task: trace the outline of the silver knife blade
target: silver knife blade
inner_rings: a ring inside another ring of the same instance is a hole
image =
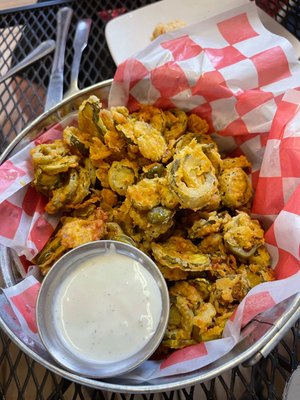
[[[57,29],[56,48],[50,77],[50,81],[48,87],[44,111],[46,111],[55,106],[63,99],[63,84],[64,64],[65,50],[68,32],[73,12],[72,8],[64,7],[58,11],[57,16]]]
[[[55,71],[55,72],[51,74],[51,80],[49,84],[48,89],[46,103],[44,109],[46,111],[58,104],[62,99],[63,97],[63,73],[60,71]]]

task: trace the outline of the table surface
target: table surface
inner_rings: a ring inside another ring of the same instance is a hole
[[[298,365],[300,358],[300,333],[298,321],[268,357],[251,368],[240,366],[217,378],[193,387],[167,393],[136,395],[110,393],[87,388],[66,380],[47,370],[18,349],[15,345],[4,333],[0,333],[0,399],[75,399],[152,399],[184,399],[188,400],[197,399],[258,399],[281,399],[284,386],[291,373]],[[112,78],[116,68],[105,42],[104,30],[106,22],[114,15],[154,2],[145,0],[125,0],[55,1],[36,6],[33,0],[0,1],[0,75],[11,65],[13,50],[18,45],[18,57],[25,56],[38,41],[51,38],[55,39],[55,23],[57,10],[64,5],[72,6],[74,13],[67,44],[65,62],[64,89],[68,89],[73,51],[72,41],[77,19],[89,17],[93,20],[88,46],[82,57],[79,79],[79,87],[82,88],[106,79]],[[53,58],[53,53],[27,69],[19,76],[0,84],[0,151],[2,151],[25,126],[42,112]],[[296,36],[300,31],[297,21],[299,9],[291,9],[288,1],[281,2],[261,0],[256,3],[276,19],[281,14],[280,20]],[[25,4],[30,6],[17,11],[11,9]],[[283,11],[278,9],[277,4],[285,3]],[[90,60],[97,60],[91,64]]]
[[[18,7],[23,7],[36,3],[36,1],[34,0],[1,0],[0,5],[0,9],[5,10],[6,10]]]

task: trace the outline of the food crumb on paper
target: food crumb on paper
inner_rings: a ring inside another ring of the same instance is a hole
[[[157,37],[165,33],[177,30],[186,26],[186,22],[183,21],[178,19],[175,19],[166,23],[158,23],[155,27],[151,37],[151,41],[155,40]]]

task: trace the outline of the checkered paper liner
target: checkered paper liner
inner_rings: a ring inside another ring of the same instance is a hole
[[[300,100],[300,66],[295,58],[291,45],[284,39],[265,30],[257,16],[255,6],[250,4],[203,22],[160,37],[139,53],[127,60],[118,67],[110,93],[109,105],[127,105],[132,112],[139,103],[149,103],[163,108],[176,107],[197,113],[208,120],[211,129],[223,153],[234,155],[245,154],[252,163],[251,181],[255,190],[253,214],[262,221],[267,230],[265,237],[278,280],[256,286],[250,291],[226,325],[222,339],[206,342],[177,351],[163,361],[148,360],[140,367],[125,377],[133,379],[142,380],[189,372],[205,366],[230,351],[239,340],[241,328],[256,315],[298,292],[300,287],[299,257],[300,225],[300,112],[299,108]],[[48,141],[60,137],[63,127],[74,122],[73,116],[53,127],[35,141],[0,167],[0,213],[2,223],[0,229],[0,243],[16,250],[18,254],[30,260],[43,247],[58,221],[44,213],[44,200],[28,185],[32,178],[32,167],[29,160],[29,149],[39,142]],[[31,338],[35,326],[34,313],[37,282],[34,277],[30,276],[17,285],[4,291],[17,315],[23,315],[22,325]],[[31,313],[24,309],[22,299],[24,295],[31,296]],[[16,295],[19,301],[12,300]]]
[[[53,232],[58,223],[58,216],[53,216],[43,212],[48,199],[39,194],[30,184],[33,179],[33,166],[30,160],[30,150],[39,144],[52,142],[57,139],[61,139],[63,130],[66,126],[71,125],[76,126],[77,122],[76,115],[70,114],[58,123],[48,127],[45,132],[37,136],[37,139],[31,142],[20,151],[3,163],[0,167],[0,214],[1,218],[0,231],[0,243],[5,246],[10,248],[14,248],[19,256],[24,257],[29,261],[42,249]],[[27,271],[22,269],[21,274],[25,275]]]

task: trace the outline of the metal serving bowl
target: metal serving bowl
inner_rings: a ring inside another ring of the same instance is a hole
[[[190,386],[209,380],[241,364],[251,366],[271,351],[300,316],[300,294],[296,295],[258,316],[243,329],[241,341],[227,354],[218,360],[199,370],[185,374],[142,382],[138,382],[118,377],[98,380],[82,377],[63,368],[54,360],[48,352],[42,350],[31,341],[25,339],[19,327],[9,314],[5,311],[9,305],[3,293],[0,293],[0,324],[3,330],[21,350],[48,369],[59,375],[77,383],[94,388],[117,392],[132,393],[144,393],[168,391]],[[105,106],[107,102],[112,80],[108,80],[87,88],[68,98],[49,111],[43,114],[22,131],[14,141],[9,145],[0,158],[0,164],[13,155],[31,141],[48,126],[59,121],[71,111],[77,110],[82,101],[90,95],[94,94],[100,98]],[[16,253],[9,249],[0,246],[0,279],[3,288],[13,285],[22,279],[18,273]]]

